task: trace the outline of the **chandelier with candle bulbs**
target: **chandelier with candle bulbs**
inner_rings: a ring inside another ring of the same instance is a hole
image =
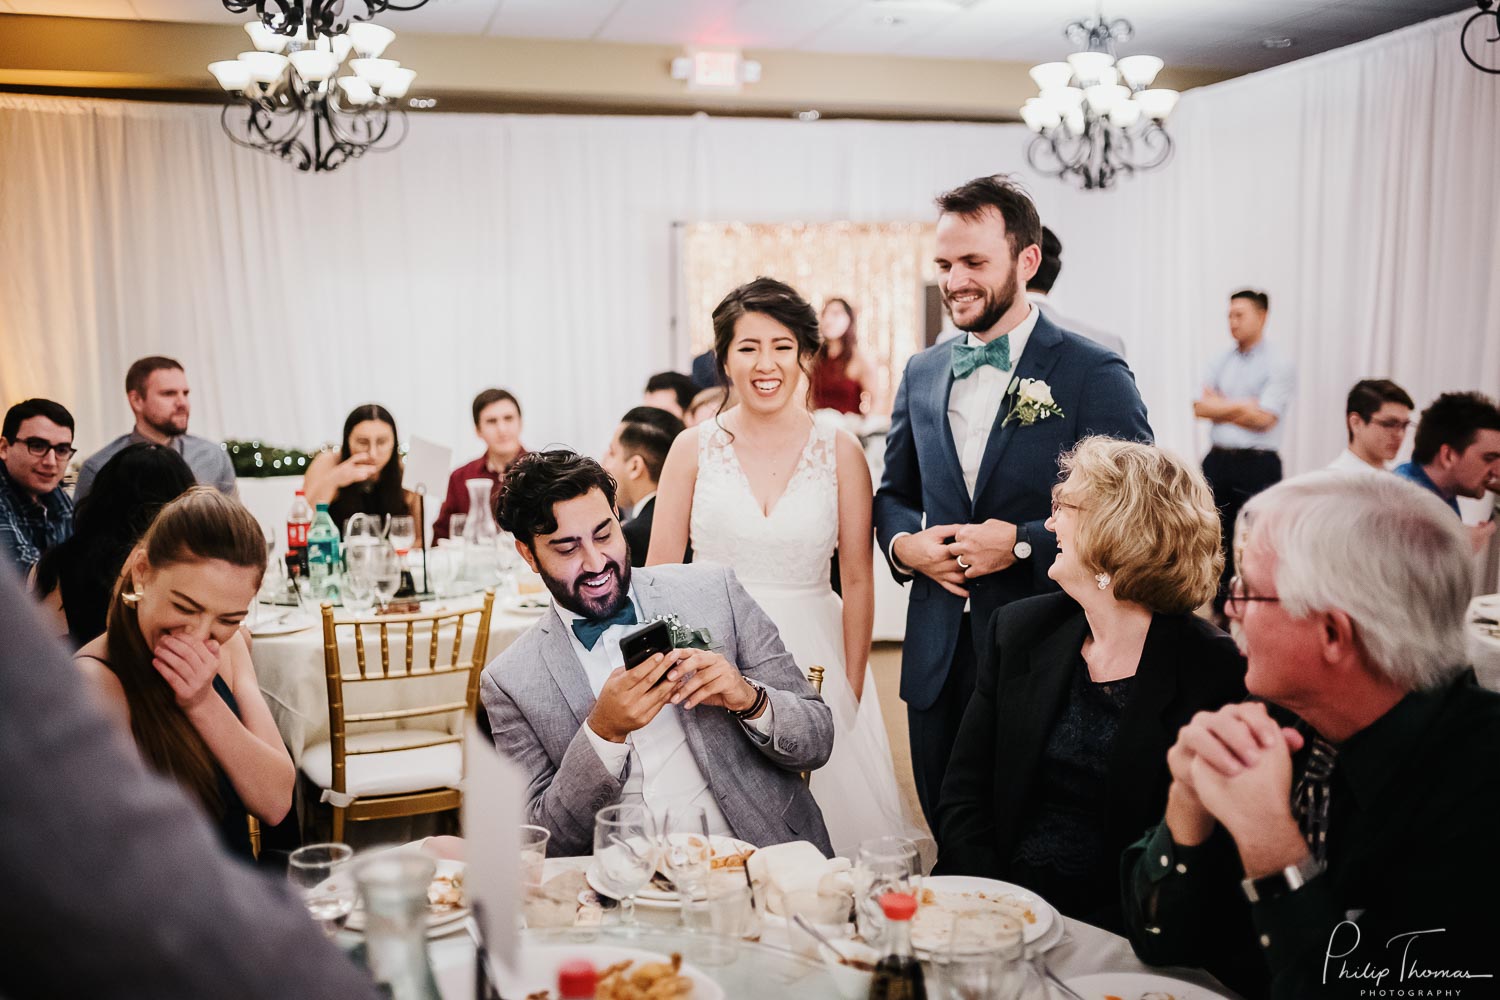
[[[240,14],[253,10],[262,24],[271,31],[292,37],[304,35],[311,37],[344,34],[352,21],[367,21],[386,10],[409,11],[422,7],[429,0],[408,0],[399,3],[394,0],[223,0],[224,7],[232,13]]]
[[[342,32],[287,35],[254,20],[244,26],[255,47],[234,59],[211,63],[208,68],[224,91],[234,96],[221,113],[221,125],[235,143],[280,157],[303,171],[330,171],[367,152],[391,150],[406,137],[406,111],[399,106],[417,74],[382,55],[396,35],[390,29],[366,22],[349,23]],[[350,74],[338,75],[346,60]]]
[[[1067,25],[1065,35],[1080,48],[1064,61],[1039,64],[1029,71],[1040,92],[1021,107],[1022,119],[1035,134],[1026,151],[1032,169],[1064,179],[1073,179],[1085,189],[1108,189],[1119,175],[1152,169],[1165,163],[1172,153],[1172,140],[1162,125],[1179,100],[1177,91],[1152,86],[1164,64],[1162,59],[1147,54],[1115,58],[1115,42],[1128,40],[1135,34],[1128,20],[1105,20],[1102,15]]]

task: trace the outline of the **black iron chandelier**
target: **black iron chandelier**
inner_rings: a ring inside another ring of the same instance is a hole
[[[392,0],[348,0],[349,12],[345,10],[347,0],[223,0],[224,7],[231,12],[238,14],[254,11],[261,23],[275,33],[289,36],[308,35],[313,37],[338,35],[346,31],[351,21],[367,21],[386,10],[409,11],[422,7],[429,0],[409,0],[399,3]]]
[[[395,36],[391,30],[370,23],[356,23],[340,34],[288,37],[255,21],[246,25],[256,50],[240,53],[237,59],[215,62],[208,67],[224,90],[238,99],[224,106],[220,120],[226,134],[237,144],[276,156],[304,171],[327,172],[368,152],[394,149],[406,136],[406,112],[400,105],[415,77],[415,72],[381,55]],[[351,75],[337,76],[347,57]]]
[[[1029,71],[1041,94],[1027,100],[1021,110],[1022,118],[1035,134],[1027,149],[1027,160],[1035,171],[1078,182],[1085,189],[1109,188],[1119,175],[1152,169],[1165,163],[1173,151],[1172,139],[1162,125],[1180,97],[1175,90],[1151,87],[1165,63],[1155,56],[1134,55],[1116,59],[1115,43],[1133,38],[1133,27],[1125,19],[1107,20],[1101,15],[1069,24],[1064,33],[1079,49],[1063,61],[1040,64]]]
[[[1496,7],[1495,0],[1477,0],[1478,11],[1465,22],[1460,37],[1461,51],[1471,66],[1485,73],[1500,75],[1500,7]],[[1481,62],[1478,56],[1488,54],[1488,62]]]

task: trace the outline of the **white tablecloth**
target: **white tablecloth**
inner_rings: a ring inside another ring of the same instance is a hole
[[[1481,685],[1491,690],[1500,691],[1500,637],[1495,626],[1480,624],[1472,619],[1483,618],[1500,622],[1500,594],[1492,594],[1474,598],[1469,608],[1466,632],[1469,657]]]
[[[295,764],[300,766],[305,748],[329,739],[328,705],[321,622],[310,616],[310,627],[288,635],[254,637],[251,654],[260,687]],[[412,681],[395,681],[345,690],[347,712],[353,712],[410,707],[423,703],[430,696],[429,682],[445,690],[444,699],[462,699],[463,687],[459,677],[452,676]],[[491,624],[487,658],[492,660],[536,621],[536,614],[523,615],[500,610],[498,596]],[[405,664],[405,625],[392,625],[388,630],[392,663]],[[346,676],[357,672],[353,638],[341,633],[341,663]],[[366,658],[378,665],[379,647],[378,629],[365,628]],[[413,648],[419,669],[424,668],[427,660],[427,636],[418,628]],[[439,662],[443,662],[451,651],[452,626],[439,634]],[[449,608],[479,607],[478,599],[470,598],[445,602]],[[430,717],[416,719],[412,724],[432,728],[436,720]],[[472,647],[472,639],[466,638],[460,653],[467,656]],[[468,620],[468,631],[472,635],[474,618]]]

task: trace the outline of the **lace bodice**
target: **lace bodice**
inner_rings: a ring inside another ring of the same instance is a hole
[[[737,458],[728,433],[714,420],[699,425],[698,469],[690,520],[691,541],[695,559],[729,564],[745,584],[765,583],[798,586],[829,586],[830,559],[836,547],[838,533],[837,428],[816,422],[785,490],[767,516],[763,513]]]

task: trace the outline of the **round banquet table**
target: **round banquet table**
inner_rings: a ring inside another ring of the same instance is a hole
[[[567,926],[567,909],[555,905],[542,909],[527,907],[528,929],[522,932],[521,948],[530,943],[565,943],[619,945],[668,954],[676,952],[723,988],[730,999],[773,996],[780,1000],[829,1000],[866,996],[868,978],[853,970],[814,961],[784,947],[762,942],[740,942],[734,960],[726,965],[699,965],[693,961],[694,936],[679,929],[679,911],[637,906],[636,915],[644,930],[639,936],[628,938],[611,933],[608,915],[603,927],[578,928]],[[1062,941],[1045,953],[1048,966],[1063,980],[1102,972],[1156,974],[1195,984],[1228,999],[1236,996],[1202,970],[1148,966],[1137,960],[1127,939],[1077,920],[1063,917],[1065,932]],[[429,954],[444,1000],[469,1000],[473,997],[474,946],[461,925],[453,932],[430,941]],[[565,900],[585,886],[583,875],[592,858],[548,858],[544,871],[545,894],[555,900]],[[763,941],[776,940],[769,931]]]
[[[1489,690],[1500,691],[1500,627],[1486,622],[1500,622],[1500,593],[1475,597],[1468,609],[1466,629],[1467,647],[1471,664],[1481,685]]]
[[[315,608],[290,612],[295,624],[307,624],[306,628],[283,635],[253,635],[252,659],[262,692],[295,764],[300,768],[305,748],[329,740],[329,716],[321,621]],[[491,620],[487,659],[493,660],[537,620],[538,614],[503,610],[502,598],[497,594]],[[426,700],[420,687],[425,681],[373,685],[370,691],[361,693],[360,711],[407,708]],[[449,609],[480,608],[483,596],[476,593],[422,605],[424,613],[441,605]],[[392,662],[405,663],[404,626],[392,626],[390,642]],[[346,674],[356,671],[352,637],[341,636],[341,663]],[[421,630],[417,632],[416,662],[425,666],[426,648]],[[367,630],[366,639],[367,655],[378,660],[379,649]],[[285,608],[260,604],[258,614],[285,612]],[[472,640],[465,640],[460,653],[466,657],[472,648]],[[454,677],[434,679],[436,684],[454,684]],[[468,629],[473,632],[474,619],[468,620]]]

